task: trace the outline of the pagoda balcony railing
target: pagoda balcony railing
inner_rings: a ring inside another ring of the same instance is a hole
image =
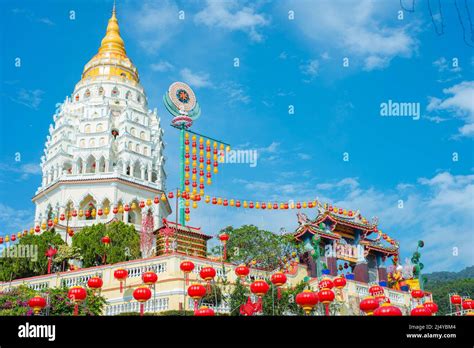
[[[216,305],[212,303],[204,302],[201,301],[198,306],[199,307],[205,306],[210,308],[214,310],[215,313],[229,313],[231,309],[229,305],[225,301],[221,301],[219,305]],[[188,305],[187,309],[193,310],[194,308],[194,302],[193,298],[188,300]]]
[[[87,274],[73,277],[69,277],[63,278],[60,282],[61,286],[69,287],[76,286],[86,286],[89,279],[95,276],[102,277],[102,273],[98,273],[94,274]]]
[[[139,312],[140,308],[140,304],[135,301],[130,302],[117,304],[108,304],[105,308],[105,315],[111,316],[120,314],[124,313]],[[152,313],[169,310],[169,297],[159,297],[155,298],[152,298],[144,303],[144,313]]]
[[[60,181],[63,182],[77,181],[81,181],[89,179],[122,179],[131,182],[151,187],[160,190],[163,188],[161,182],[154,182],[128,175],[112,171],[113,172],[106,172],[73,174],[61,173],[58,177],[54,179],[46,185],[39,187],[35,194],[37,194],[41,192],[47,188]]]

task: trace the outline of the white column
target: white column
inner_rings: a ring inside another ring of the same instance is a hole
[[[141,179],[144,180],[145,180],[145,166],[141,166]]]
[[[153,207],[154,230],[155,229],[157,229],[161,223],[161,221],[159,219],[159,214],[160,204],[155,204]]]
[[[105,173],[109,172],[109,163],[110,161],[107,157],[105,160],[105,167],[104,172],[107,172]]]
[[[148,166],[148,179],[147,179],[150,183],[152,180],[152,167],[150,166]]]
[[[130,166],[130,176],[133,176],[134,170],[134,166],[132,163]]]
[[[128,223],[128,211],[125,211],[124,209],[123,216],[123,221],[124,223]]]

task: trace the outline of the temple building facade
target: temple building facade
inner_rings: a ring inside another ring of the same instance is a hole
[[[42,182],[32,200],[36,204],[35,226],[44,226],[47,221],[54,220],[56,229],[67,239],[66,233],[70,227],[78,232],[82,227],[101,222],[107,223],[115,219],[134,224],[139,231],[144,217],[152,218],[153,229],[161,228],[163,219],[172,212],[167,198],[160,199],[160,204],[147,204],[146,209],[141,209],[140,202],[163,196],[166,180],[163,134],[156,108],[149,111],[147,97],[140,81],[137,69],[127,55],[114,9],[98,52],[84,67],[81,79],[76,85],[71,96],[58,106],[53,118],[41,160]]]

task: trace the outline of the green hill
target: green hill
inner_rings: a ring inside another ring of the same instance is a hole
[[[434,272],[429,274],[425,274],[422,276],[426,279],[425,286],[426,291],[432,292],[434,301],[438,304],[439,308],[438,315],[444,315],[453,311],[450,308],[449,294],[456,293],[462,296],[474,297],[474,266],[470,266],[459,272]]]

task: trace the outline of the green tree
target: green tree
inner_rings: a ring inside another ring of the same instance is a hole
[[[230,311],[231,311],[230,315],[233,316],[239,316],[240,314],[240,306],[246,302],[249,295],[249,293],[246,287],[241,283],[240,278],[238,278],[234,288],[230,295],[229,301]]]
[[[455,310],[454,306],[450,311],[450,299],[449,294],[456,293],[462,296],[474,296],[474,279],[456,279],[449,281],[439,281],[435,280],[431,281],[429,279],[425,285],[425,290],[431,292],[433,297],[433,301],[438,305],[438,315],[446,315]]]
[[[56,248],[64,243],[60,235],[55,232],[53,228],[38,235],[27,235],[23,237],[15,244],[9,247],[8,250],[3,250],[3,257],[0,257],[0,281],[9,281],[15,279],[47,274],[47,268],[48,260],[45,254],[46,250],[51,246]],[[18,246],[28,248],[28,250],[32,252],[26,257],[19,257]],[[14,255],[11,257],[8,255]]]
[[[290,234],[278,235],[269,231],[261,230],[253,225],[244,225],[236,229],[230,226],[220,231],[225,232],[231,237],[227,243],[227,261],[237,264],[242,263],[249,264],[252,260],[256,261],[256,267],[273,270],[282,266],[284,257],[289,258],[296,252],[300,251],[301,246],[295,243],[294,237]],[[212,249],[212,253],[219,255],[221,251],[219,246]]]
[[[278,299],[278,293],[277,288],[270,282],[268,282],[270,288],[266,295],[262,298],[263,302],[263,315],[271,315],[280,316],[288,314],[291,315],[304,315],[303,310],[297,305],[295,301],[296,295],[301,292],[305,289],[307,284],[304,282],[300,282],[295,286],[291,288],[281,288],[281,297],[282,298]]]
[[[78,233],[73,236],[72,246],[80,249],[83,260],[83,267],[89,267],[96,266],[103,263],[103,258],[106,253],[106,263],[114,263],[140,258],[140,237],[133,226],[120,222],[113,222],[107,225],[103,224],[96,224],[84,228]],[[106,234],[110,237],[111,243],[107,246],[103,244],[101,240]]]

